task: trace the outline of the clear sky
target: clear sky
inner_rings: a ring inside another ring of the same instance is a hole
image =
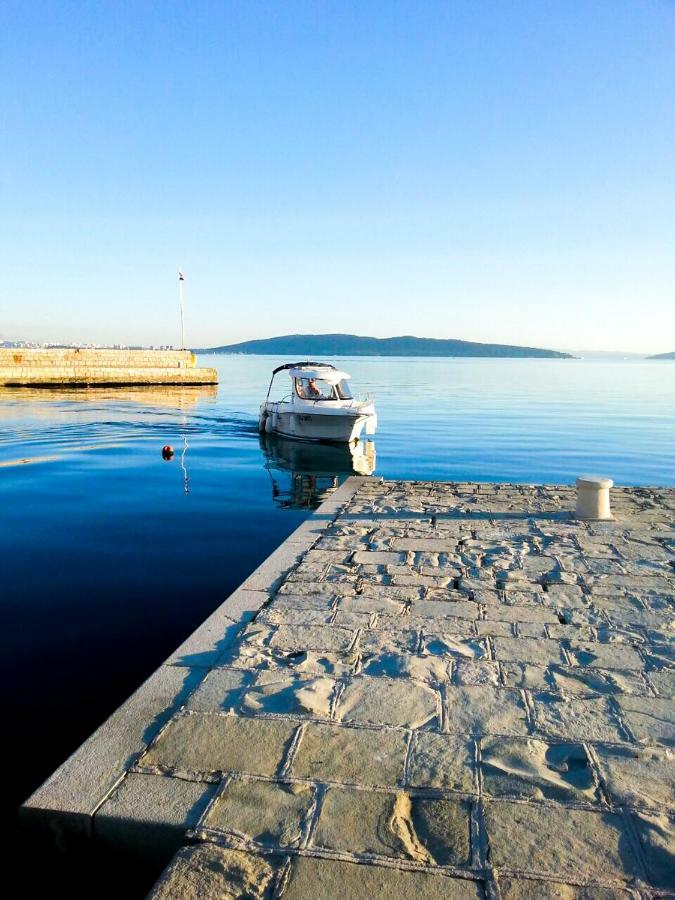
[[[185,269],[188,345],[204,346],[293,332],[341,331],[377,335],[410,334],[557,347],[657,352],[675,350],[675,0],[341,0],[206,2],[87,2],[4,0],[0,6],[0,262],[0,337],[15,339],[178,343],[177,267]]]

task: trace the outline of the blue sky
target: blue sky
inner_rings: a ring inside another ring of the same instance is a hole
[[[384,336],[404,333],[558,347],[658,352],[675,349],[675,2],[668,0],[488,0],[337,2],[48,2],[4,0],[0,8],[0,177],[2,282],[0,288],[0,338],[157,343],[178,341],[177,267],[185,269],[188,344],[201,346],[298,331],[343,331]]]

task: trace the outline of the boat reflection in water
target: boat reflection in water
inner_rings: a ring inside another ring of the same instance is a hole
[[[274,434],[262,434],[259,439],[265,459],[265,466],[271,477],[273,502],[283,508],[315,508],[339,487],[341,482],[351,475],[372,475],[375,469],[376,457],[374,441],[360,441],[350,444],[323,444],[304,442],[280,437]]]

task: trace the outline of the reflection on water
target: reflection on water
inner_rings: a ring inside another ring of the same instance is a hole
[[[211,424],[227,431],[246,430],[250,427],[245,420],[238,421],[235,416],[225,422],[210,412],[216,405],[217,385],[198,386],[144,386],[124,388],[0,388],[0,468],[56,462],[65,455],[80,455],[94,451],[118,450],[121,456],[137,441],[159,439],[167,431],[174,432],[177,421],[183,446],[181,461],[185,485],[188,477],[184,466],[188,435],[202,432]],[[15,454],[16,449],[31,453]]]
[[[40,408],[46,417],[52,417],[54,413],[54,405],[59,403],[96,405],[97,402],[130,403],[168,409],[182,409],[188,411],[195,409],[199,401],[208,399],[215,400],[218,390],[217,385],[184,386],[180,385],[150,385],[125,388],[98,387],[76,388],[36,388],[24,387],[14,388],[0,387],[0,418],[24,417],[26,413],[26,406],[29,405],[31,416],[40,415]]]
[[[180,456],[180,467],[182,479],[183,493],[187,496],[190,492],[190,479],[187,462],[187,455],[189,448],[189,444],[187,432],[187,424],[183,416],[182,433],[182,438],[183,444]],[[166,445],[162,449],[161,454],[163,461],[171,464],[175,458],[175,453],[174,448],[170,445]]]
[[[265,467],[269,473],[272,485],[272,499],[277,506],[284,508],[315,508],[332,493],[346,477],[353,474],[372,475],[377,461],[374,441],[358,441],[354,444],[335,445],[308,443],[271,435],[260,435],[260,443],[265,459]]]
[[[186,459],[189,446],[187,434],[184,434],[183,439],[183,449],[181,455],[181,468],[183,476],[183,490],[186,495],[190,493],[189,478]]]

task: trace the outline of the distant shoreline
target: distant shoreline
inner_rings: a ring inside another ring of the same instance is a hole
[[[500,344],[481,343],[451,339],[420,338],[409,336],[378,338],[344,334],[304,335],[295,334],[206,348],[193,349],[195,353],[226,353],[246,355],[278,355],[307,359],[325,356],[359,356],[421,358],[538,358],[573,359],[572,354],[546,349]]]

